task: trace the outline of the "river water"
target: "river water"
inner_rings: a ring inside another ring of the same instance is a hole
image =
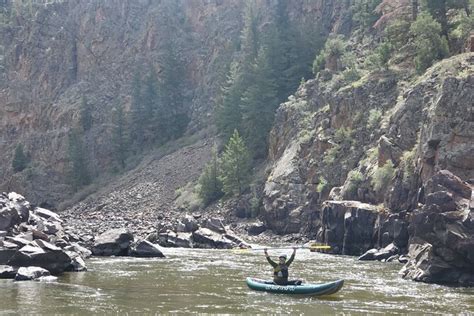
[[[109,258],[95,258],[88,261],[89,272],[80,273],[68,273],[60,277],[57,282],[48,283],[31,281],[25,282],[14,282],[10,280],[0,280],[0,314],[24,314],[29,313],[49,315],[58,314],[126,313],[130,314],[157,313],[302,313],[314,315],[341,313],[354,315],[363,314],[427,313],[432,314],[474,314],[474,288],[456,288],[418,283],[401,279],[397,274],[402,265],[394,263],[362,262],[353,257],[328,255],[299,249],[295,261],[290,268],[290,277],[301,278],[308,282],[316,283],[344,279],[345,284],[341,291],[328,297],[299,297],[250,291],[245,284],[245,276],[271,277],[272,272],[262,253],[249,252],[241,253],[224,250],[166,249],[167,259]]]

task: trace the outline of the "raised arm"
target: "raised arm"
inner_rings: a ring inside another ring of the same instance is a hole
[[[272,260],[271,259],[268,254],[267,251],[267,249],[264,249],[264,253],[266,257],[266,258],[270,265],[272,265],[272,267],[277,267],[275,266],[279,265]]]
[[[293,261],[295,257],[296,251],[297,248],[295,246],[293,249],[293,252],[291,256],[287,262],[286,263],[287,266],[289,266]]]

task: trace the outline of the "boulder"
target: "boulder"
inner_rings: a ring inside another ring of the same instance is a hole
[[[399,248],[392,243],[380,250],[374,255],[374,259],[380,261],[385,260],[391,257],[392,256],[397,255],[399,252]]]
[[[7,265],[0,265],[0,279],[14,279],[18,269]]]
[[[8,198],[18,213],[21,222],[25,222],[28,221],[29,216],[31,208],[30,203],[21,195],[14,192],[10,192],[8,195]]]
[[[0,230],[8,230],[12,227],[17,224],[21,221],[20,217],[16,209],[9,207],[2,207],[4,208],[0,208]]]
[[[71,251],[66,251],[66,252],[71,259],[71,264],[69,268],[68,267],[68,271],[78,272],[87,271],[87,267],[82,257],[77,252]]]
[[[155,245],[145,240],[141,240],[143,241],[138,242],[132,249],[130,253],[131,256],[138,257],[158,257],[162,258],[165,257],[164,255],[157,245]]]
[[[207,228],[201,228],[192,233],[193,239],[197,247],[206,248],[211,248],[228,249],[236,247],[237,245],[220,234]]]
[[[222,219],[214,218],[208,218],[210,219],[206,219],[202,224],[203,227],[211,230],[215,232],[223,234],[224,232],[225,234],[225,229],[224,225],[221,220]]]
[[[47,220],[51,222],[57,222],[62,223],[62,221],[57,213],[54,212],[43,208],[38,207],[34,209],[33,213],[38,216]]]
[[[167,247],[171,247],[192,248],[193,246],[192,233],[176,233],[172,231],[168,231],[164,233],[160,233],[158,236],[158,240],[157,241],[160,246]]]
[[[0,248],[0,265],[4,265],[8,263],[8,262],[13,256],[16,252],[17,251],[16,249]]]
[[[111,229],[96,237],[94,245],[92,249],[93,255],[100,256],[124,256],[128,255],[131,243],[132,243],[134,238],[131,232],[124,228],[117,229]]]
[[[81,257],[85,259],[89,258],[92,254],[92,252],[88,249],[76,243],[72,243],[72,244],[64,248],[64,249],[68,251],[72,251],[78,253]]]
[[[262,233],[266,230],[266,226],[263,222],[259,221],[257,221],[249,226],[247,229],[248,234],[254,236],[258,235]]]
[[[13,244],[18,245],[16,246],[20,248],[23,247],[27,245],[32,241],[30,240],[25,239],[20,236],[16,236],[18,237],[6,237],[5,240],[6,241]]]
[[[71,264],[71,259],[68,254],[59,248],[42,240],[36,240],[30,244],[23,247],[14,254],[8,262],[9,265],[21,267],[25,267],[34,266],[46,269],[54,274],[59,274],[67,270]]]
[[[375,257],[375,256],[378,252],[378,250],[374,248],[372,249],[370,249],[367,251],[362,255],[358,258],[358,260],[367,261],[372,260],[376,260]]]
[[[28,267],[20,267],[15,277],[15,281],[35,280],[41,278],[41,277],[50,276],[50,272],[47,270],[43,268],[35,266],[32,266]]]
[[[186,215],[182,220],[183,225],[184,223],[185,228],[184,232],[192,232],[196,231],[199,227],[197,220],[192,216],[190,215]]]

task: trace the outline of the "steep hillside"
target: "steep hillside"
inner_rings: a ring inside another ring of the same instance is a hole
[[[114,108],[123,104],[126,113],[131,111],[132,77],[137,73],[143,77],[151,67],[156,69],[159,77],[165,51],[173,44],[180,59],[184,62],[185,72],[181,82],[185,101],[183,109],[191,119],[187,133],[192,133],[206,126],[230,62],[238,52],[245,2],[240,1],[58,1],[26,6],[16,1],[7,1],[2,5],[5,12],[1,29],[3,63],[0,90],[0,158],[3,162],[0,171],[0,189],[8,191],[13,190],[24,193],[33,203],[44,203],[54,206],[72,193],[69,179],[68,134],[79,122],[81,114],[81,98],[85,96],[92,108],[92,127],[84,135],[91,175],[98,176],[109,171],[112,165]],[[325,33],[350,28],[342,4],[324,1],[302,2],[297,1],[288,6],[288,14],[293,22],[300,25],[317,20]],[[21,143],[30,160],[27,170],[17,173],[12,172],[11,164],[15,147]],[[263,25],[274,9],[275,3],[257,0],[256,4],[263,16],[261,20]]]

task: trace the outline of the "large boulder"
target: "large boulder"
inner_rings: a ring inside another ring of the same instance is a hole
[[[7,248],[3,247],[1,248],[0,249],[0,265],[4,265],[8,263],[9,261],[17,251],[16,248]],[[5,246],[5,243],[4,244]]]
[[[42,278],[40,277],[45,277],[50,276],[50,272],[47,270],[40,267],[34,266],[30,266],[32,267],[23,267],[19,268],[17,273],[15,277],[15,281],[19,281],[36,280]]]
[[[171,247],[192,248],[193,244],[192,233],[183,233],[185,232],[176,233],[172,231],[168,231],[163,233],[158,234],[158,238],[157,241],[160,246],[167,247]]]
[[[72,251],[78,253],[81,257],[85,259],[89,258],[92,254],[92,252],[88,249],[76,243],[72,243],[71,245],[65,247],[64,249],[68,251]]]
[[[181,221],[184,225],[184,232],[192,232],[196,231],[199,227],[197,220],[192,216],[190,215],[186,215]]]
[[[130,255],[136,257],[158,257],[162,258],[166,256],[162,253],[162,252],[157,245],[155,245],[148,241],[144,240],[143,240],[139,242],[131,249]]]
[[[72,261],[71,257],[63,250],[53,245],[41,240],[35,240],[17,251],[8,262],[8,265],[22,267],[36,266],[46,269],[54,274],[59,274],[69,269]]]
[[[223,235],[211,230],[207,228],[201,228],[191,234],[195,243],[195,247],[204,248],[212,248],[229,249],[238,246],[238,245],[228,239]]]
[[[225,233],[225,228],[223,223],[221,219],[213,217],[203,221],[202,226],[205,228],[207,228],[213,231],[221,234]]]
[[[128,255],[130,248],[131,243],[133,242],[134,238],[131,232],[124,228],[120,228],[118,229],[111,229],[96,237],[94,245],[92,249],[93,255],[98,256],[124,256]]]
[[[16,209],[6,206],[7,207],[0,208],[0,230],[8,230],[21,221],[20,217]]]
[[[264,232],[266,230],[266,226],[263,222],[259,221],[258,220],[257,222],[250,224],[247,229],[248,234],[251,235],[255,236],[260,234]]]
[[[18,269],[7,265],[0,265],[0,279],[14,279],[16,274],[17,274]]]

